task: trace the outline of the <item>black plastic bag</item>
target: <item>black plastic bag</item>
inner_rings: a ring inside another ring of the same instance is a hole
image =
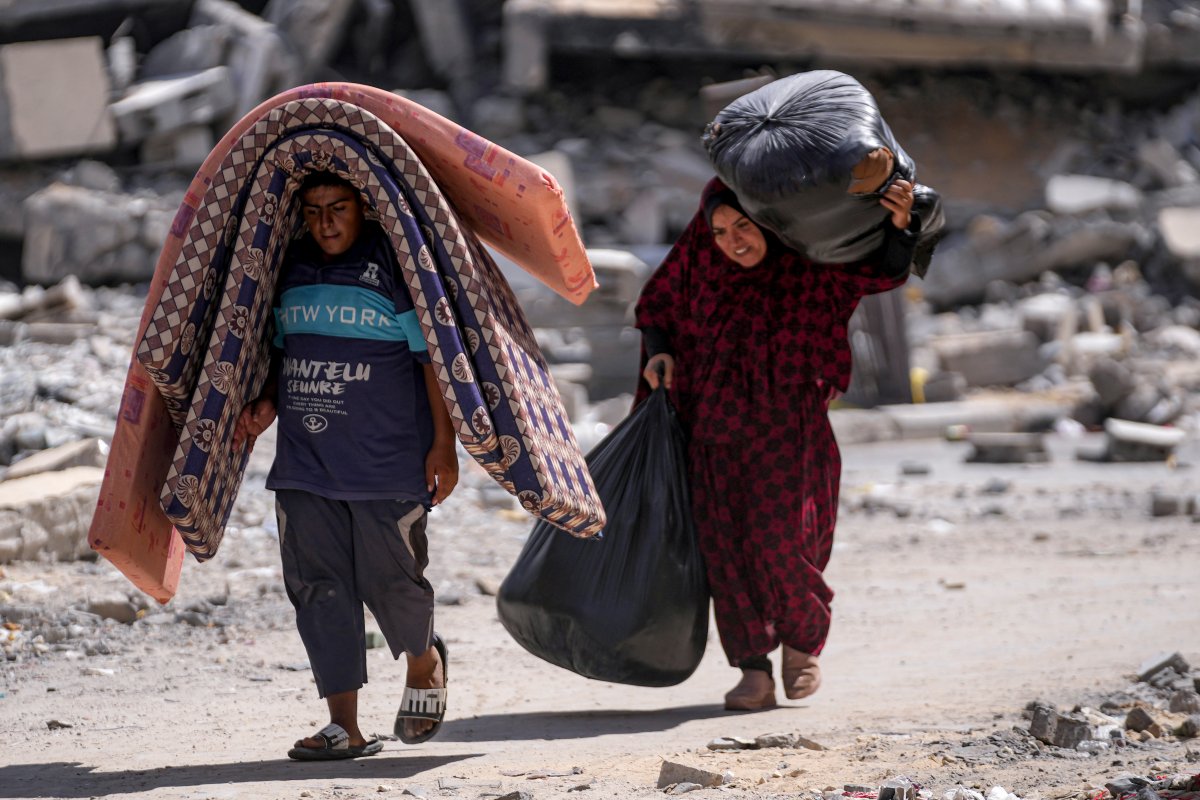
[[[573,538],[545,522],[537,523],[497,596],[500,621],[518,643],[538,657],[591,679],[645,686],[671,686],[690,676],[703,657],[708,631],[708,594],[703,562],[695,536],[687,484],[684,436],[664,389],[656,390],[586,456],[589,468],[609,520],[599,540]]]
[[[923,223],[913,258],[912,272],[924,276],[945,223],[939,195],[931,188],[915,183],[916,166],[899,145],[870,94],[856,79],[834,70],[818,70],[784,77],[741,97],[726,106],[706,128],[703,142],[717,174],[734,191],[749,217],[774,232],[785,243],[816,262],[845,263],[863,259],[880,246],[890,214],[879,202],[879,192],[848,194],[852,170],[869,153],[882,147],[890,150],[894,158],[891,180],[899,176],[915,184],[914,210]]]

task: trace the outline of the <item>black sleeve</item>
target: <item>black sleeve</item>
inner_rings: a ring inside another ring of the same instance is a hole
[[[671,352],[668,333],[664,329],[651,326],[647,326],[641,329],[643,338],[643,342],[648,359],[663,353],[670,354]]]
[[[887,277],[900,277],[908,272],[912,264],[914,252],[921,229],[921,217],[913,210],[910,214],[910,224],[905,230],[897,229],[888,220],[884,227],[884,241],[881,247],[881,256],[880,269]]]

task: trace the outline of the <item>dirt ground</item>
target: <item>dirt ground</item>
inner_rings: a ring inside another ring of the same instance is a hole
[[[1185,516],[1150,517],[1150,491],[1194,491],[1196,451],[1184,450],[1179,465],[1102,465],[1074,461],[1076,441],[1054,438],[1052,463],[1034,466],[964,464],[966,444],[931,441],[845,447],[843,511],[828,579],[836,591],[834,628],[823,658],[824,684],[817,696],[766,712],[741,715],[722,711],[721,698],[737,677],[724,661],[714,630],[702,665],[686,683],[663,690],[593,682],[547,664],[522,650],[503,630],[490,594],[514,561],[531,523],[519,512],[489,504],[485,475],[468,468],[459,492],[431,518],[432,579],[440,595],[436,625],[450,650],[448,720],[435,740],[413,748],[390,740],[379,757],[322,764],[290,762],[284,755],[291,742],[326,722],[280,582],[270,496],[261,488],[271,442],[262,440],[223,548],[212,563],[187,562],[178,598],[131,624],[114,623],[0,664],[0,798],[207,798],[500,797],[641,798],[664,794],[655,787],[663,759],[728,774],[725,786],[692,791],[692,798],[801,798],[907,775],[939,798],[956,787],[1002,787],[1024,798],[1092,797],[1117,775],[1200,772],[1200,741],[1153,740],[1089,754],[1035,745],[1021,711],[1036,698],[1069,710],[1077,704],[1093,707],[1128,688],[1141,662],[1166,650],[1200,662],[1200,526]],[[93,598],[132,588],[110,566],[103,562],[4,566],[0,601],[66,614]],[[389,735],[403,684],[403,665],[373,648],[360,707],[363,731]],[[710,740],[798,732],[828,749],[708,750]],[[902,476],[906,461],[929,466],[928,475]]]

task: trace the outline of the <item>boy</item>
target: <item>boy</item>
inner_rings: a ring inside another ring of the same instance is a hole
[[[293,760],[320,760],[374,755],[383,748],[378,740],[367,741],[357,725],[357,694],[367,679],[363,603],[372,610],[395,657],[407,653],[408,677],[394,732],[407,744],[425,741],[437,732],[445,711],[446,649],[433,629],[433,589],[423,574],[427,563],[426,512],[449,496],[459,477],[454,435],[407,289],[400,280],[390,242],[378,224],[367,220],[359,193],[349,182],[328,171],[307,175],[299,190],[307,232],[285,255],[276,292],[276,339],[271,371],[261,396],[246,405],[235,426],[234,447],[253,442],[279,415],[277,455],[265,485],[275,492],[284,579],[319,692],[328,704],[330,724],[288,751]]]

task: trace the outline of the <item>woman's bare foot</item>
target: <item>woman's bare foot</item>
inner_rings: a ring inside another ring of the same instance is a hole
[[[725,695],[725,710],[754,711],[772,708],[776,706],[774,681],[770,674],[764,671],[755,669],[742,669],[742,677],[737,686]]]
[[[785,696],[789,699],[802,699],[815,693],[821,684],[821,674],[817,657],[784,645],[783,651],[782,677]]]
[[[431,647],[420,656],[407,655],[408,671],[405,685],[419,689],[445,688],[445,675],[438,649]],[[405,718],[404,723],[405,734],[410,737],[416,737],[433,728],[436,723],[432,720],[412,718]]]

